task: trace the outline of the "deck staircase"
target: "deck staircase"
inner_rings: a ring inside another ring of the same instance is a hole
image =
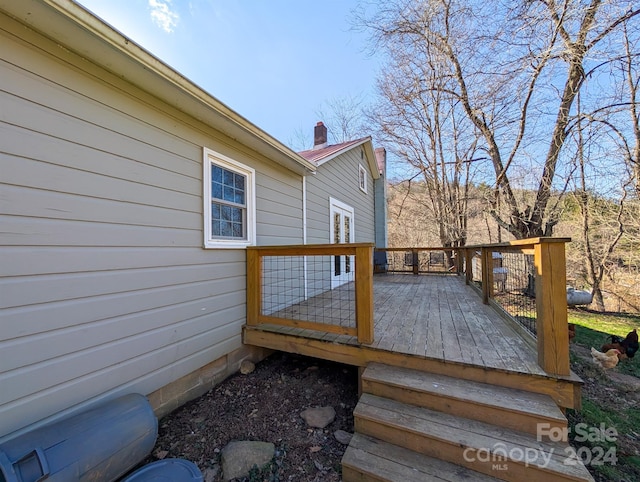
[[[439,480],[452,481],[468,480],[475,481],[495,480],[520,481],[594,481],[582,462],[573,457],[566,439],[558,440],[557,434],[566,433],[567,420],[553,400],[544,395],[371,362],[361,376],[362,394],[354,413],[355,433],[342,461],[343,481],[392,481],[403,482]],[[538,424],[543,424],[552,436],[538,440]]]

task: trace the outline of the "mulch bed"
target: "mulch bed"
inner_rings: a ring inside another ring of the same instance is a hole
[[[235,374],[199,398],[187,404],[160,420],[158,439],[151,458],[145,462],[172,457],[185,458],[196,463],[203,473],[206,482],[223,481],[220,459],[221,450],[231,441],[252,440],[271,442],[277,447],[273,463],[260,472],[254,471],[242,481],[341,481],[341,459],[347,447],[335,439],[334,432],[340,430],[353,433],[353,411],[357,402],[357,368],[349,366],[285,353],[276,353],[256,365],[255,371],[247,375]],[[336,413],[335,420],[324,429],[309,428],[299,414],[309,407],[333,406]]]

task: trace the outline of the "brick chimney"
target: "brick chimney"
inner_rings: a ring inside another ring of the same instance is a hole
[[[313,149],[321,149],[327,146],[327,130],[326,126],[324,126],[323,122],[319,121],[314,128],[314,145]]]

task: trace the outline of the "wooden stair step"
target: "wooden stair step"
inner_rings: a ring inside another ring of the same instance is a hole
[[[342,459],[342,478],[345,482],[364,481],[407,482],[426,482],[437,481],[458,482],[462,481],[487,482],[499,480],[493,477],[473,471],[464,467],[420,454],[416,452],[357,433],[353,437]]]
[[[472,470],[502,479],[516,482],[526,480],[531,482],[572,481],[594,481],[581,461],[570,458],[571,452],[568,444],[560,442],[538,441],[534,435],[407,404],[365,393],[354,410],[355,431],[429,456],[467,467]]]
[[[454,378],[442,375],[377,363],[370,363],[362,374],[362,388],[364,392],[423,407],[534,434],[538,434],[539,424],[548,424],[546,428],[566,429],[568,425],[566,417],[550,397],[542,394],[521,390]]]

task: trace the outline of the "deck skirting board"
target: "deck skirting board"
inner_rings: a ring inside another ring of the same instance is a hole
[[[575,375],[568,377],[555,377],[503,369],[480,367],[461,362],[445,361],[439,359],[386,350],[359,344],[350,339],[340,343],[337,339],[330,341],[323,340],[322,333],[300,333],[295,330],[279,330],[280,327],[252,327],[244,326],[243,339],[246,344],[363,367],[373,362],[408,368],[451,377],[549,395],[559,407],[580,409],[581,380]]]

